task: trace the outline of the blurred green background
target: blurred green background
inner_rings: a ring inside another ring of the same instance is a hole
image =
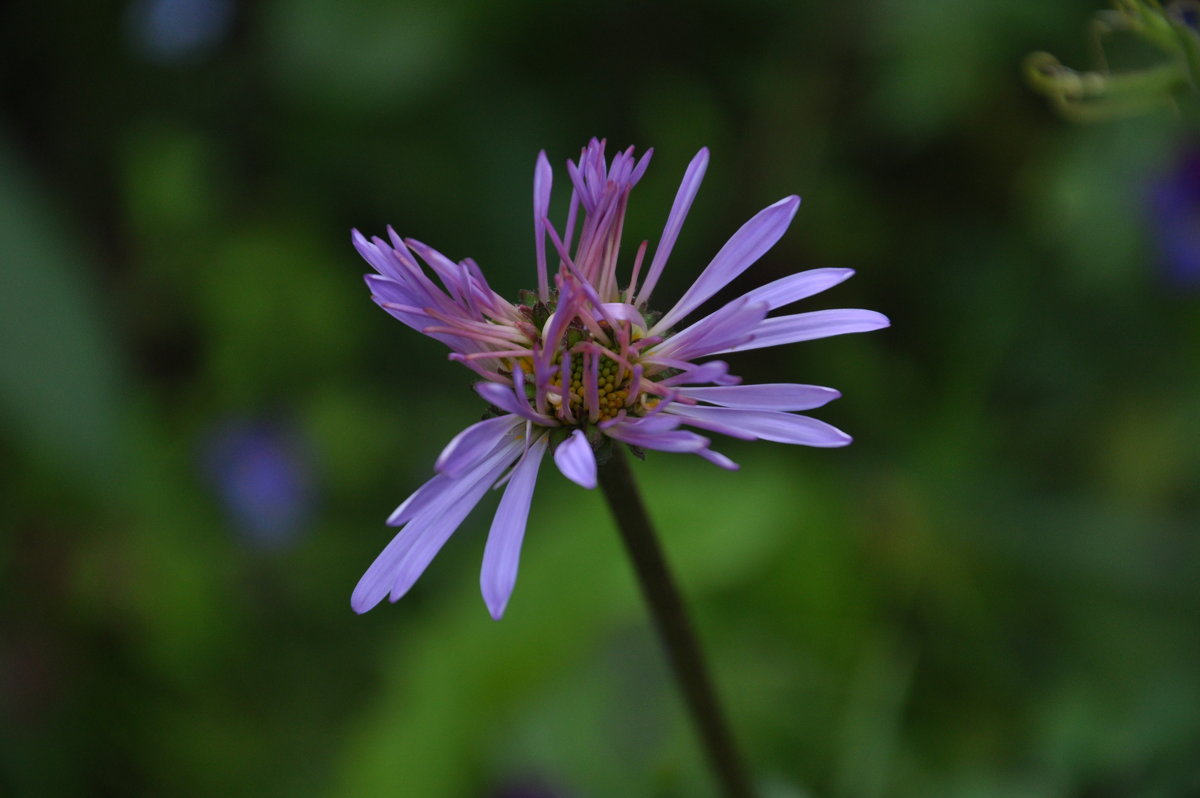
[[[1171,112],[1085,128],[1062,122],[1019,80],[1022,55],[1043,48],[1083,66],[1093,0],[904,0],[612,3],[320,0],[139,0],[5,4],[0,28],[0,796],[709,796],[713,792],[602,502],[545,468],[534,503],[517,589],[502,623],[487,616],[477,576],[491,505],[476,511],[405,600],[355,617],[349,590],[392,533],[382,521],[426,477],[442,444],[481,412],[468,372],[370,303],[349,229],[380,235],[389,223],[457,258],[474,257],[504,295],[532,285],[531,172],[539,148],[560,168],[593,135],[657,152],[631,204],[626,241],[656,240],[686,162],[705,144],[713,164],[657,295],[674,299],[745,218],[790,192],[805,198],[791,232],[734,287],[743,290],[805,267],[852,266],[859,276],[804,307],[869,307],[889,314],[893,329],[733,357],[745,379],[836,385],[845,398],[816,413],[855,435],[853,447],[832,451],[721,441],[743,470],[729,475],[695,458],[652,456],[637,472],[693,610],[738,734],[767,795],[779,798],[1200,796],[1200,320],[1195,277],[1179,272],[1160,236],[1164,224],[1200,238],[1200,205],[1157,209],[1149,200],[1196,140]]]

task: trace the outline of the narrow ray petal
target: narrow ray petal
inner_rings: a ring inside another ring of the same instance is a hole
[[[486,543],[481,573],[481,589],[486,604],[493,618],[500,619],[511,595],[518,571],[519,557],[538,471],[547,447],[548,436],[544,435],[533,443],[515,469],[498,507]]]
[[[836,309],[811,312],[765,319],[754,332],[751,341],[709,354],[722,354],[727,352],[744,351],[858,332],[867,332],[887,327],[891,324],[887,317],[874,311],[857,309]]]
[[[839,268],[818,268],[797,273],[779,279],[753,290],[743,296],[752,301],[766,301],[772,311],[776,309],[820,293],[854,275],[853,269]]]
[[[783,443],[822,447],[833,447],[844,446],[852,442],[850,436],[833,426],[807,416],[781,412],[712,407],[694,407],[675,403],[665,412],[682,416],[687,424],[739,438],[755,438]]]
[[[780,383],[711,387],[685,387],[678,390],[680,395],[717,405],[741,409],[788,411],[808,410],[820,407],[841,396],[840,391],[822,386]]]
[[[501,449],[481,467],[464,476],[437,506],[432,506],[415,517],[401,533],[411,536],[412,543],[397,559],[392,570],[393,578],[389,598],[393,602],[399,599],[410,589],[445,543],[496,481],[522,453],[523,443],[517,441]]]
[[[668,330],[743,272],[771,248],[787,230],[800,204],[800,198],[792,195],[762,210],[748,221],[732,236],[675,306],[663,316],[650,332],[653,334]]]
[[[472,465],[487,456],[525,421],[513,413],[501,416],[484,420],[470,426],[458,433],[445,447],[435,463],[435,470],[448,477],[453,478],[459,475]]]
[[[637,295],[636,305],[643,306],[648,302],[669,257],[683,224],[701,184],[709,162],[709,151],[705,146],[696,154],[688,166],[670,211],[661,237],[645,280]]]

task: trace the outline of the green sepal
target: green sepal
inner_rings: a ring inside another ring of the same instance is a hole
[[[545,303],[539,301],[532,306],[532,322],[539,330],[543,329],[552,312],[549,306]]]

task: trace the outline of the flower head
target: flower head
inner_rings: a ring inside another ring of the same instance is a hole
[[[775,280],[688,324],[684,320],[767,252],[785,233],[801,201],[793,195],[756,214],[730,238],[681,298],[661,315],[651,310],[653,294],[706,170],[709,152],[703,148],[689,164],[649,264],[645,265],[646,241],[636,250],[628,276],[618,275],[622,231],[629,194],[647,169],[652,150],[635,159],[633,147],[606,159],[604,142],[593,139],[566,169],[572,187],[567,217],[561,231],[547,218],[553,173],[543,151],[535,165],[533,199],[537,286],[512,303],[494,292],[473,260],[455,262],[417,240],[400,238],[389,228],[390,243],[353,232],[354,246],[378,273],[366,277],[374,300],[398,320],[450,347],[451,355],[481,378],[475,387],[493,415],[461,431],[436,460],[436,475],[399,506],[387,523],[404,527],[367,570],[352,595],[352,608],[363,613],[388,595],[393,602],[406,593],[438,551],[492,485],[507,481],[485,548],[481,579],[484,599],[493,617],[500,618],[512,592],[535,480],[547,451],[563,476],[589,490],[597,484],[597,453],[618,442],[642,449],[696,454],[723,468],[738,468],[696,429],[739,438],[828,447],[849,444],[850,436],[823,422],[795,412],[817,408],[841,395],[832,388],[792,384],[741,385],[723,360],[699,361],[710,356],[886,327],[887,317],[869,310],[827,310],[769,317],[770,312],[818,293],[852,276],[851,269],[812,269]]]

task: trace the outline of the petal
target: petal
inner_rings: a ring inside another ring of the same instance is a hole
[[[709,361],[698,365],[692,365],[688,368],[683,368],[680,373],[660,381],[661,385],[668,387],[681,384],[696,383],[713,383],[723,385],[733,385],[739,383],[742,378],[728,374],[729,366],[723,361]]]
[[[728,304],[677,333],[655,348],[655,353],[678,360],[688,361],[716,352],[727,351],[732,347],[751,341],[755,330],[764,319],[770,307],[764,302],[752,302],[743,297]]]
[[[678,390],[680,395],[712,404],[742,409],[785,411],[809,410],[820,407],[841,396],[840,392],[834,389],[820,386],[797,384],[758,384],[714,387],[685,387]]]
[[[725,455],[710,449],[703,449],[695,453],[721,468],[728,470],[739,470],[740,466]]]
[[[493,618],[498,620],[502,616],[514,586],[519,563],[519,556],[540,464],[547,448],[548,436],[544,435],[532,444],[516,467],[500,502],[490,530],[485,549],[481,574],[481,588],[485,602]]]
[[[788,228],[800,204],[799,197],[792,195],[759,212],[732,236],[675,306],[662,317],[650,332],[656,334],[666,331],[738,276],[770,249]]]
[[[819,268],[796,273],[764,285],[746,294],[744,298],[754,301],[766,301],[772,310],[812,296],[844,281],[854,274],[853,269],[839,268]]]
[[[515,441],[502,448],[477,469],[455,482],[454,487],[444,495],[441,501],[418,514],[402,532],[411,538],[410,546],[397,558],[393,568],[390,600],[394,602],[406,594],[445,543],[496,481],[520,455],[523,449],[523,441]]]
[[[702,148],[691,161],[686,171],[665,224],[664,229],[645,280],[638,293],[635,304],[643,306],[648,302],[652,292],[663,270],[703,179],[709,161],[709,152],[707,148]]]
[[[553,173],[544,150],[541,150],[538,156],[535,167],[533,198],[535,245],[538,285],[538,297],[544,301],[549,298],[545,252],[545,218],[548,212],[551,193]]]
[[[749,350],[850,333],[871,331],[891,326],[888,317],[874,311],[857,309],[837,309],[811,312],[765,319],[754,332],[754,338],[750,341],[712,354]]]
[[[372,563],[356,585],[351,598],[352,608],[359,613],[367,612],[391,592],[397,598],[396,587],[401,584],[407,590],[428,564],[432,557],[479,501],[490,485],[521,452],[522,441],[513,441],[510,445],[495,452],[457,480],[436,476],[420,488],[405,504],[420,502],[421,506],[415,513],[407,513],[412,519],[388,544]],[[402,504],[394,515],[401,513],[406,505]]]
[[[594,489],[597,484],[597,464],[593,450],[584,433],[576,428],[569,437],[558,445],[554,452],[554,462],[565,477],[586,489]]]
[[[524,419],[512,414],[501,416],[484,420],[468,427],[456,435],[447,445],[439,456],[435,464],[435,470],[448,477],[456,477],[472,465],[488,455],[511,433],[524,423]]]
[[[709,439],[690,431],[677,429],[665,431],[641,429],[634,425],[615,425],[604,430],[606,434],[619,441],[643,448],[669,452],[692,453],[708,448]]]
[[[527,399],[523,396],[519,398],[513,388],[499,383],[491,382],[483,382],[475,384],[475,389],[479,395],[491,404],[500,409],[509,413],[515,414],[525,419],[544,426],[557,426],[557,421],[548,416],[536,412],[529,404]]]
[[[807,416],[781,412],[713,407],[689,407],[674,402],[665,412],[683,417],[687,424],[739,438],[754,438],[784,443],[821,447],[833,447],[844,446],[852,442],[850,436],[829,424]]]

